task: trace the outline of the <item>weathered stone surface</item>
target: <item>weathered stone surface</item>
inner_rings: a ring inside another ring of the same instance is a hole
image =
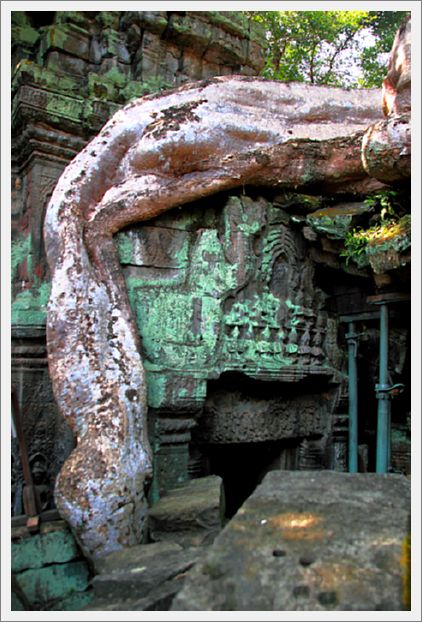
[[[253,199],[244,195],[221,200],[222,207],[212,200],[202,205],[198,203],[150,221],[151,226],[135,227],[116,236],[120,261],[123,267],[129,297],[143,345],[147,377],[149,406],[164,411],[159,420],[159,435],[165,445],[176,441],[176,435],[187,433],[186,443],[190,439],[188,422],[181,418],[181,412],[195,416],[208,442],[244,442],[283,437],[286,430],[288,436],[301,429],[318,429],[325,424],[316,416],[314,426],[295,419],[301,416],[301,407],[296,408],[285,394],[278,414],[276,405],[263,404],[268,396],[258,400],[262,411],[255,409],[242,419],[227,408],[205,406],[208,412],[198,418],[206,399],[208,381],[228,372],[239,372],[253,379],[278,382],[299,382],[312,376],[329,381],[336,375],[323,293],[315,284],[313,265],[307,255],[300,233],[290,229],[281,197],[276,205],[260,196]],[[176,470],[168,469],[170,476],[178,477]],[[178,413],[177,418],[169,418],[168,412]],[[312,408],[303,408],[312,417]],[[165,453],[160,438],[160,453]],[[245,407],[252,406],[253,398]]]
[[[75,592],[83,592],[88,588],[89,573],[85,559],[62,564],[53,564],[36,569],[31,569],[25,570],[19,573],[16,578],[24,593],[31,603],[37,604],[42,606],[46,602],[57,599],[61,600]]]
[[[41,568],[45,565],[56,563],[58,564],[68,562],[80,556],[76,543],[72,535],[64,524],[61,528],[45,533],[38,533],[26,538],[21,538],[12,542],[11,568],[13,572],[19,572],[31,568]]]
[[[366,178],[360,158],[360,139],[363,129],[379,116],[376,107],[377,91],[362,93],[237,77],[214,79],[208,82],[182,87],[159,98],[143,98],[120,111],[70,164],[57,185],[47,212],[45,227],[46,248],[53,280],[47,324],[50,374],[61,412],[66,416],[79,441],[57,480],[56,503],[86,549],[95,557],[120,547],[137,543],[142,536],[146,509],[144,487],[151,474],[150,450],[146,432],[146,386],[137,330],[134,324],[112,235],[127,224],[151,218],[174,207],[244,184],[293,187]]]
[[[111,553],[95,561],[94,566],[96,575],[93,580],[94,598],[85,610],[90,611],[100,610],[105,611],[168,610],[175,595],[181,590],[187,573],[193,565],[204,557],[208,547],[183,548],[177,542],[170,540],[131,547]]]
[[[408,593],[410,574],[408,551],[410,500],[410,481],[402,475],[349,474],[324,471],[320,473],[271,471],[217,538],[204,559],[192,569],[181,592],[175,598],[171,610],[221,611],[234,610],[268,611],[272,610],[293,611],[404,610],[409,608]]]
[[[167,554],[183,550],[181,545],[176,542],[170,541],[168,542],[162,542],[150,543],[142,545],[136,545],[132,547],[115,551],[94,561],[94,568],[95,574],[105,574],[105,575],[131,571],[142,566],[148,566],[155,557],[159,557],[164,560]]]
[[[175,596],[179,592],[183,586],[186,572],[182,572],[174,578],[170,579],[148,591],[147,595],[139,598],[136,594],[137,590],[133,590],[128,599],[124,595],[113,598],[96,598],[90,602],[89,606],[85,607],[83,611],[168,611]]]
[[[184,547],[197,546],[211,543],[221,529],[224,512],[221,486],[222,482],[220,477],[212,475],[204,478],[194,479],[170,491],[150,508],[148,516],[149,533],[152,540],[164,542],[175,541]]]
[[[328,386],[326,377],[320,375],[317,380],[320,391],[316,393],[309,390],[305,392],[303,388],[294,389],[286,383],[279,383],[276,388],[272,385],[257,386],[251,381],[241,389],[238,384],[232,389],[226,385],[213,391],[209,390],[203,412],[198,419],[198,430],[194,437],[202,442],[217,443],[240,443],[270,441],[289,438],[294,439],[316,435],[324,435],[329,427],[330,415],[335,397],[335,389]],[[311,356],[311,345],[300,345],[304,355]]]
[[[204,550],[201,546],[182,550],[169,550],[153,555],[139,556],[138,564],[132,568],[130,563],[128,569],[122,561],[114,567],[112,572],[108,574],[103,573],[96,575],[92,581],[95,597],[100,601],[114,602],[131,599],[132,600],[147,599],[152,591],[165,588],[167,597],[173,596],[175,592],[181,588],[180,580],[173,584],[173,580],[180,578],[198,561],[204,556]],[[162,591],[160,597],[157,592],[153,599],[164,597]],[[146,606],[148,601],[144,601],[141,605]],[[94,601],[91,606],[97,607]]]
[[[53,493],[55,480],[65,458],[74,447],[74,438],[65,421],[58,413],[48,374],[46,349],[44,343],[45,328],[41,330],[37,341],[43,345],[35,345],[27,336],[29,331],[32,337],[36,331],[30,321],[25,324],[13,327],[12,362],[13,386],[15,387],[23,423],[23,429],[28,448],[28,458],[33,480],[39,494],[41,511],[53,507]],[[23,490],[24,482],[21,460],[17,438],[12,437],[11,442],[12,461],[11,468],[12,472],[11,491],[12,495],[11,504],[12,515],[24,514],[23,499]],[[21,308],[25,320],[39,316],[39,310]],[[22,387],[18,389],[17,379],[22,380]],[[16,309],[12,307],[12,317]]]
[[[47,513],[43,513],[41,519],[38,532],[30,534],[25,526],[20,527],[15,525],[12,528],[11,561],[12,578],[12,610],[20,609],[49,610],[77,610],[90,602],[92,595],[89,584],[90,570],[65,522],[61,520],[47,520]]]

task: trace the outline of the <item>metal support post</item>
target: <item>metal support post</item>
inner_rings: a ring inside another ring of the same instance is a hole
[[[389,468],[389,459],[390,451],[389,446],[391,441],[390,436],[390,397],[389,393],[390,387],[388,383],[388,305],[384,303],[380,305],[380,336],[379,359],[379,383],[376,387],[376,395],[378,402],[377,435],[376,458],[376,473],[387,473]]]
[[[349,472],[354,473],[358,473],[358,402],[357,379],[357,367],[356,362],[357,352],[358,336],[355,330],[355,322],[349,322],[349,331],[346,335],[346,339],[348,344],[348,383],[349,405],[349,413],[348,422],[349,430],[348,453],[348,462]]]

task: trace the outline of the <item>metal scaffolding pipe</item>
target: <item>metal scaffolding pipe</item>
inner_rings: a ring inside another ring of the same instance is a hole
[[[379,383],[376,387],[378,403],[377,434],[376,459],[376,473],[387,473],[389,468],[390,444],[390,402],[388,378],[388,305],[384,303],[380,305],[380,335],[379,358]]]
[[[346,335],[348,346],[348,381],[349,409],[348,424],[349,428],[348,445],[348,467],[350,473],[358,473],[358,402],[357,379],[357,367],[356,363],[357,351],[357,335],[354,322],[349,322],[349,331]]]

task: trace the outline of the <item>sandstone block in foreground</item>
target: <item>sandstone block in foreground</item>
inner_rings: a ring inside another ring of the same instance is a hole
[[[410,482],[404,475],[350,474],[327,471],[317,472],[271,471],[216,539],[204,559],[191,570],[180,593],[175,598],[171,610],[257,610],[406,610],[409,606],[409,562],[408,555],[410,515]]]
[[[222,521],[221,478],[215,475],[191,480],[180,486],[171,490],[149,510],[148,521],[150,538],[154,541],[173,541],[184,547],[197,546],[211,543],[220,530]]]

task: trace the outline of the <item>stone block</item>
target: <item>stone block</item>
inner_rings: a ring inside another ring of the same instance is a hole
[[[140,567],[149,565],[153,559],[158,557],[165,558],[167,554],[183,550],[181,546],[175,542],[157,542],[155,543],[142,544],[121,549],[93,561],[94,565],[95,574],[115,574],[123,572],[129,572]]]
[[[395,474],[355,474],[332,472],[271,471],[216,539],[204,559],[193,568],[170,610],[223,611],[230,610],[271,611],[387,611],[406,610],[410,608],[409,595],[410,567],[409,550],[410,480],[404,476]]]
[[[86,63],[83,59],[75,57],[64,52],[56,50],[51,50],[47,52],[46,57],[45,65],[49,70],[56,71],[60,75],[64,73],[83,77],[86,72]],[[59,82],[59,77],[56,78]]]
[[[87,611],[168,611],[175,595],[179,592],[183,585],[185,574],[182,572],[173,579],[170,579],[150,590],[146,596],[139,598],[134,590],[130,598],[121,597],[109,599],[101,598],[94,599],[88,606],[83,609]]]
[[[35,29],[28,25],[21,25],[17,26],[12,26],[12,35],[13,45],[17,45],[21,44],[34,46],[39,37],[39,33]]]
[[[184,550],[170,549],[160,553],[144,555],[140,554],[136,566],[133,562],[137,556],[132,555],[127,569],[123,558],[113,564],[113,560],[106,564],[107,570],[111,568],[112,572],[99,574],[93,578],[92,583],[96,598],[110,602],[134,598],[138,599],[147,597],[152,590],[186,572],[201,558],[203,551],[196,547]],[[139,547],[135,547],[137,553],[139,553]]]
[[[29,537],[23,538],[12,542],[12,548],[11,559],[13,572],[20,572],[27,569],[31,569],[40,568],[45,565],[56,563],[64,563],[72,560],[79,556],[79,551],[72,535],[67,529],[53,531],[46,533],[39,533]]]
[[[50,606],[46,605],[45,610],[62,611],[79,611],[83,609],[90,604],[93,598],[93,594],[92,590],[88,590],[81,592],[74,592],[68,596],[62,599],[53,602]]]
[[[171,15],[169,22],[169,35],[174,42],[179,46],[183,48],[185,47],[193,51],[199,56],[203,55],[212,40],[214,33],[219,32],[208,23],[199,19],[195,16],[189,14],[183,15],[175,13]]]
[[[170,491],[150,508],[148,521],[150,536],[153,541],[174,541],[185,547],[202,545],[211,543],[221,528],[222,518],[221,485],[222,481],[220,477],[213,475],[192,480]]]
[[[75,592],[82,592],[88,588],[89,573],[86,561],[80,561],[75,561],[64,564],[52,564],[43,568],[29,569],[17,574],[16,577],[19,585],[30,602],[41,606],[49,601],[65,598]]]
[[[87,32],[73,24],[58,24],[48,27],[42,37],[40,47],[40,51],[43,56],[49,50],[60,50],[78,58],[88,61],[90,54],[90,40]]]
[[[168,25],[167,12],[163,11],[142,11],[138,12],[139,16],[139,22],[146,30],[151,32],[155,34],[161,35],[164,31]]]
[[[121,610],[168,610],[175,595],[181,589],[186,572],[199,558],[203,554],[203,550],[193,549],[185,550],[175,542],[159,542],[135,546],[116,551],[96,560],[94,569],[97,575],[94,580],[94,589],[96,596],[85,610],[104,610],[108,611]]]

